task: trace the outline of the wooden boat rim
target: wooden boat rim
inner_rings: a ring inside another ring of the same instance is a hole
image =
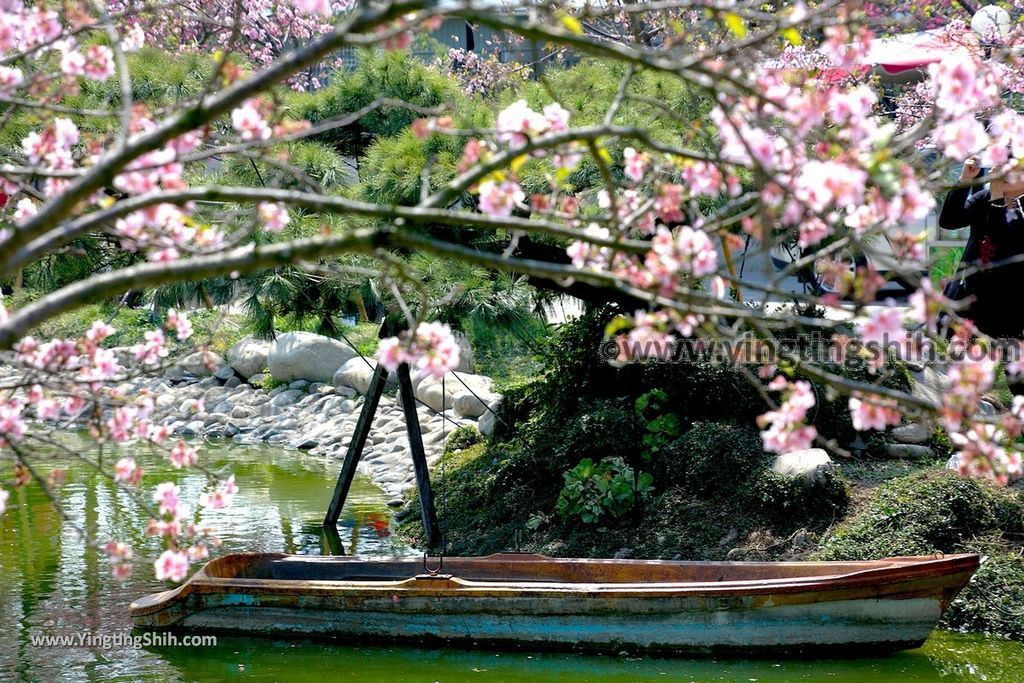
[[[474,597],[552,596],[669,598],[699,595],[724,597],[735,596],[805,593],[812,594],[876,586],[881,593],[884,587],[931,578],[966,581],[957,577],[973,574],[981,563],[978,554],[965,554],[887,558],[882,560],[842,562],[717,562],[572,558],[549,558],[541,555],[502,553],[476,558],[447,558],[446,562],[455,562],[485,565],[522,562],[557,565],[580,563],[624,568],[663,565],[674,566],[727,567],[731,569],[777,567],[822,568],[821,573],[787,577],[708,581],[637,581],[633,582],[555,581],[536,581],[515,579],[467,579],[447,574],[420,574],[398,579],[318,579],[240,578],[211,576],[207,570],[216,563],[250,563],[285,560],[309,565],[324,564],[386,564],[409,563],[411,558],[297,556],[278,553],[238,553],[218,558],[206,564],[185,583],[174,589],[146,596],[132,603],[129,610],[134,617],[151,614],[194,591],[210,593],[309,594],[394,595],[440,595]],[[826,573],[830,567],[847,569],[840,573]]]

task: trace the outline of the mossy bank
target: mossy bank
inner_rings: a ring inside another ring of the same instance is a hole
[[[963,480],[941,468],[946,451],[921,461],[882,459],[884,437],[868,438],[866,452],[801,478],[773,472],[774,456],[764,452],[754,418],[765,409],[746,378],[726,364],[636,364],[617,368],[600,361],[598,353],[609,311],[593,311],[565,327],[549,353],[545,374],[531,381],[507,387],[492,437],[485,440],[468,429],[451,440],[433,476],[448,553],[474,556],[517,548],[555,556],[620,557],[699,560],[862,559],[931,553],[978,552],[989,557],[968,589],[954,602],[945,619],[949,627],[1024,639],[1024,502],[1019,488],[997,489],[983,482]],[[818,402],[812,421],[824,437],[846,445],[855,437],[842,399],[815,385]],[[415,498],[401,516],[400,532],[415,541],[422,536]],[[882,380],[903,389],[906,380],[897,367]]]

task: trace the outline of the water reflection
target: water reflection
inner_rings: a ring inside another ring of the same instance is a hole
[[[122,675],[131,680],[141,671],[159,672],[165,665],[160,655],[142,650],[105,652],[85,647],[43,648],[31,644],[39,636],[77,636],[85,633],[124,634],[132,628],[124,608],[131,599],[167,587],[154,579],[151,566],[139,566],[134,576],[124,585],[113,580],[105,555],[90,548],[73,524],[64,524],[41,490],[33,486],[11,492],[10,512],[0,518],[0,625],[0,680],[96,680]],[[226,445],[204,448],[205,463],[214,467],[226,465],[234,472],[241,491],[230,508],[203,512],[198,523],[217,528],[224,544],[220,552],[259,551],[321,554],[323,532],[320,523],[332,492],[338,461],[267,448]],[[70,518],[81,521],[100,539],[118,538],[132,542],[138,554],[157,555],[157,540],[145,536],[147,517],[129,495],[108,480],[72,467],[69,480],[59,492]],[[340,523],[335,548],[350,554],[388,554],[412,552],[395,541],[389,530],[391,519],[382,492],[363,476],[356,478]],[[201,474],[150,467],[148,480],[174,479],[181,487],[183,500],[195,501],[206,482]]]
[[[806,661],[753,661],[584,656],[571,654],[424,649],[222,637],[217,647],[195,648],[100,649],[81,647],[42,648],[31,641],[40,635],[125,634],[131,630],[125,607],[133,598],[165,588],[145,566],[125,585],[113,581],[103,555],[89,549],[72,525],[64,524],[40,491],[31,487],[12,492],[10,512],[0,518],[0,681],[217,681],[239,677],[260,681],[347,680],[371,682],[432,681],[689,681],[917,681],[1020,680],[1024,665],[1024,646],[1018,643],[937,633],[922,650],[877,659]],[[381,492],[363,477],[356,478],[336,537],[324,536],[320,522],[330,499],[339,463],[335,460],[266,448],[227,445],[204,450],[207,465],[229,464],[241,489],[232,508],[204,513],[200,523],[217,527],[224,542],[221,552],[258,550],[310,554],[374,554],[413,553],[390,534],[391,517]],[[75,468],[60,494],[73,518],[87,521],[100,538],[124,538],[155,556],[155,540],[145,537],[146,519],[129,496],[104,479],[86,476]],[[168,469],[157,474],[177,481],[187,499],[195,499],[204,482],[201,476]]]

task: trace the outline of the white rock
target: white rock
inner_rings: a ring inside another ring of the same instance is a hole
[[[334,374],[332,381],[335,388],[344,388],[353,390],[362,394],[367,394],[376,368],[376,362],[371,359],[367,359],[357,356],[345,362]],[[389,373],[385,387],[386,392],[396,390],[398,383],[396,373]]]
[[[892,429],[891,434],[894,440],[902,444],[923,444],[930,438],[930,432],[927,427],[919,423],[911,423],[904,425],[898,426]]]
[[[224,360],[217,354],[213,352],[196,352],[186,356],[175,363],[175,365],[182,370],[193,374],[199,377],[210,377],[220,368],[224,365]]]
[[[820,482],[827,478],[834,470],[833,462],[825,450],[817,448],[813,448],[791,452],[777,456],[772,465],[771,470],[777,474],[786,477],[803,480],[809,483]]]
[[[266,365],[272,342],[248,336],[243,338],[230,347],[227,353],[227,359],[230,366],[243,378],[247,380],[254,375],[262,372]]]
[[[342,342],[324,336],[306,332],[292,332],[279,335],[269,354],[268,361],[270,373],[274,378],[283,381],[302,379],[312,382],[332,382],[334,374],[344,363],[357,355],[355,350]]]
[[[463,417],[478,418],[487,412],[488,406],[500,400],[500,396],[489,392],[483,393],[474,393],[467,390],[464,390],[455,394],[453,400],[453,407],[456,413]]]
[[[478,431],[485,437],[490,438],[494,433],[497,422],[497,414],[500,404],[500,398],[489,405],[489,410],[485,411],[480,417],[477,423]]]

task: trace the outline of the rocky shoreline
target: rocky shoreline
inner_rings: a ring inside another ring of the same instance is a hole
[[[240,444],[270,444],[343,460],[349,445],[375,369],[375,361],[364,357],[348,345],[327,337],[305,332],[291,332],[268,341],[245,337],[228,349],[226,359],[211,351],[195,352],[175,360],[162,374],[135,374],[130,348],[111,349],[131,376],[113,386],[117,395],[130,399],[146,394],[153,397],[152,423],[167,428],[171,436],[188,439],[231,440]],[[446,373],[443,382],[432,377],[412,376],[418,418],[428,465],[433,467],[442,455],[446,437],[460,427],[472,426],[488,436],[492,431],[500,395],[494,393],[490,377],[457,371]],[[416,484],[404,414],[397,392],[397,379],[392,374],[380,399],[358,468],[393,498]],[[5,386],[21,387],[26,379],[12,366],[0,362],[0,375]]]
[[[228,350],[226,360],[213,353],[196,353],[181,359],[161,377],[142,377],[123,387],[127,396],[146,389],[156,395],[154,420],[173,434],[188,438],[229,439],[241,444],[270,444],[343,459],[351,440],[376,364],[340,341],[306,332],[280,334],[274,342],[245,337]],[[461,426],[471,425],[486,434],[493,429],[494,416],[500,396],[493,392],[491,378],[466,372],[450,372],[442,382],[431,377],[413,377],[414,392],[428,465],[434,466],[443,453],[445,437]],[[398,496],[415,482],[403,409],[397,396],[397,382],[392,375],[381,399],[358,467],[389,495]]]

